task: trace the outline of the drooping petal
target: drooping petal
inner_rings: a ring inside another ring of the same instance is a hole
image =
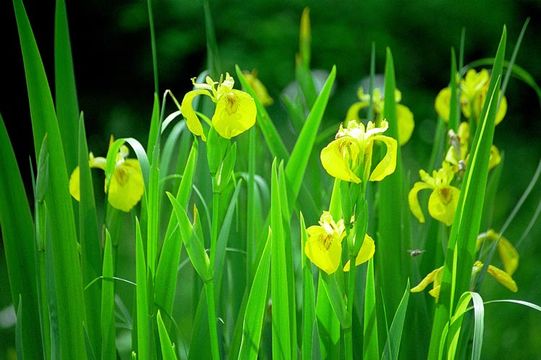
[[[370,176],[370,181],[380,181],[387,176],[391,174],[395,171],[396,166],[397,150],[397,141],[390,137],[382,135],[376,135],[372,137],[373,141],[380,141],[384,143],[386,147],[386,152],[384,156],[381,160],[375,167]]]
[[[255,103],[252,97],[247,93],[233,88],[232,90],[222,95],[218,100],[214,114],[212,118],[212,124],[220,136],[224,138],[229,139],[238,135],[249,129],[255,124],[257,111]]]
[[[489,170],[497,166],[501,161],[501,157],[500,153],[498,149],[495,145],[492,145],[490,150],[489,165]]]
[[[505,96],[504,95],[501,99],[496,116],[495,123],[497,125],[502,121],[505,116],[507,109],[507,101]]]
[[[422,279],[420,283],[416,286],[410,289],[410,292],[420,292],[424,290],[427,286],[435,281],[436,277],[443,268],[444,267],[439,267],[431,272]]]
[[[319,268],[329,274],[333,273],[339,268],[340,263],[342,248],[340,240],[327,233],[323,227],[315,225],[310,227],[307,229],[308,239],[305,245],[305,253],[312,263],[313,263]]]
[[[193,107],[192,102],[196,96],[201,95],[211,96],[209,91],[204,89],[196,89],[198,90],[193,90],[186,93],[181,103],[180,110],[183,115],[186,119],[186,124],[188,128],[194,135],[199,136],[206,142],[206,137],[203,131],[202,125]]]
[[[80,169],[78,165],[73,171],[70,177],[69,184],[69,191],[72,197],[78,201],[80,201]]]
[[[360,149],[358,141],[349,136],[344,136],[333,141],[323,148],[320,154],[321,163],[328,174],[338,179],[350,182],[360,183],[361,179],[355,174],[351,168],[351,164],[357,162]]]
[[[446,87],[439,92],[435,100],[435,109],[439,117],[446,122],[448,121],[450,110],[450,103],[451,91],[449,87]]]
[[[374,255],[375,251],[375,244],[373,239],[367,234],[365,234],[364,240],[355,261],[355,266],[358,266],[366,262],[371,259]],[[348,261],[344,267],[344,271],[350,271],[350,261]]]
[[[452,224],[460,193],[459,189],[452,186],[443,186],[435,189],[430,196],[428,206],[429,212],[432,217],[448,226]]]
[[[487,271],[491,276],[495,278],[498,282],[513,292],[517,292],[518,290],[516,283],[508,273],[492,265],[489,265]]]
[[[505,270],[511,277],[517,268],[519,263],[519,256],[518,252],[514,246],[505,238],[501,237],[498,243],[497,248],[498,252],[503,264]]]
[[[110,182],[108,200],[112,207],[128,213],[140,200],[143,194],[144,188],[144,180],[139,162],[135,159],[127,159],[116,167]]]
[[[414,127],[414,119],[413,114],[408,107],[400,104],[396,105],[398,128],[398,134],[399,144],[402,146],[408,142],[412,134]]]
[[[425,222],[425,218],[420,205],[418,197],[418,192],[424,189],[431,189],[431,186],[423,182],[420,181],[415,183],[413,187],[410,191],[408,195],[408,201],[410,209],[413,214],[418,220],[421,224]]]

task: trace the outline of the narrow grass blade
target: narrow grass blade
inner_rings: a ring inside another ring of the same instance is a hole
[[[289,189],[289,206],[290,212],[295,202],[301,187],[302,182],[308,161],[317,136],[320,124],[324,114],[335,78],[336,74],[336,67],[333,67],[330,74],[314,104],[297,140],[290,157],[285,168],[285,174],[288,181]]]
[[[303,287],[303,303],[302,320],[303,324],[302,331],[302,346],[301,350],[302,358],[304,360],[312,359],[314,352],[313,346],[314,344],[315,326],[316,322],[315,303],[315,291],[311,266],[311,262],[307,257],[304,252],[305,245],[308,237],[306,231],[306,226],[301,212],[300,217],[301,251],[302,255]]]
[[[137,357],[143,359],[150,359],[150,337],[148,292],[147,279],[147,266],[146,266],[144,250],[139,220],[136,217],[136,284],[136,302],[137,324]]]
[[[106,231],[104,255],[103,258],[101,304],[101,314],[100,318],[101,322],[101,359],[106,360],[112,360],[116,359],[116,350],[115,341],[116,337],[114,312],[115,308],[114,300],[115,294],[113,277],[114,275],[113,254],[110,233]]]
[[[21,312],[18,317],[24,325],[21,329],[21,338],[17,337],[23,347],[17,349],[26,359],[43,358],[40,336],[39,309],[37,287],[37,272],[35,262],[37,258],[35,247],[33,230],[34,226],[28,200],[12,146],[2,117],[0,114],[0,167],[5,175],[0,177],[0,224],[13,305]],[[20,298],[25,302],[24,307],[19,306]]]
[[[320,349],[322,358],[335,360],[340,359],[340,322],[329,298],[326,283],[320,275],[318,283],[318,289],[316,303],[316,312]],[[342,307],[342,313],[345,313],[345,304]]]
[[[290,319],[289,315],[290,309],[295,304],[291,304],[288,295],[288,291],[283,291],[288,288],[288,281],[285,247],[288,246],[285,242],[285,236],[283,222],[280,184],[279,177],[284,175],[278,174],[278,166],[276,158],[272,164],[271,187],[271,227],[272,231],[271,240],[271,297],[273,306],[272,317],[272,346],[273,356],[279,358],[291,358],[292,354],[291,333]]]
[[[457,75],[458,75],[457,69],[455,52],[453,48],[451,50],[451,66],[450,81],[449,86],[451,91],[450,100],[450,110],[448,120],[449,129],[451,129],[456,133],[458,132],[458,128],[460,120],[460,99],[458,79]]]
[[[254,276],[253,282],[250,288],[243,319],[242,338],[238,358],[239,360],[250,359],[257,359],[259,352],[261,336],[263,329],[263,323],[267,302],[268,286],[271,261],[271,233],[269,232],[268,238]]]
[[[484,305],[483,301],[481,297],[478,293],[472,292],[472,297],[474,313],[474,332],[472,348],[472,353],[471,360],[479,360],[481,356],[482,345],[483,343],[484,321]]]
[[[204,0],[203,3],[204,10],[205,24],[207,48],[207,66],[211,77],[215,79],[221,74],[221,64],[218,51],[218,47],[216,39],[210,4],[210,0]]]
[[[58,121],[66,156],[66,164],[68,169],[72,169],[77,163],[77,153],[72,150],[77,149],[77,140],[79,111],[71,47],[66,6],[65,0],[57,0],[55,14],[55,35],[54,50],[55,72],[55,102]]]
[[[81,261],[83,280],[84,285],[88,284],[99,276],[102,265],[100,250],[100,240],[99,236],[93,185],[91,173],[89,165],[89,151],[87,146],[87,142],[83,115],[81,114],[79,122],[79,145],[78,157],[80,185],[79,218],[79,240],[81,251]],[[94,286],[87,289],[84,294],[85,298],[87,320],[86,327],[95,354],[99,354],[100,350],[100,330],[99,319],[94,315],[100,313],[100,286]]]
[[[394,317],[389,330],[388,336],[383,354],[383,359],[399,359],[399,354],[400,346],[408,305],[410,290],[409,282],[408,280],[404,294],[395,313]]]
[[[149,27],[151,44],[152,61],[153,67],[154,91],[156,97],[159,92],[159,77],[158,68],[157,51],[155,31],[154,23],[154,19],[152,7],[152,0],[147,0],[147,7],[149,23]]]
[[[394,173],[388,176],[378,184],[379,207],[378,214],[378,249],[376,253],[376,276],[379,280],[379,286],[381,286],[388,310],[394,312],[401,298],[401,290],[406,282],[404,269],[409,241],[408,219],[410,215],[405,210],[404,206],[396,204],[407,204],[404,188],[405,180],[403,174],[400,146],[397,150],[396,169]],[[390,125],[385,135],[398,139],[398,126],[395,97],[395,76],[393,60],[390,49],[387,49],[385,74],[384,116]]]
[[[377,321],[375,285],[374,272],[374,264],[372,258],[368,263],[366,279],[364,305],[363,328],[363,359],[380,359],[379,351],[378,332]]]
[[[165,237],[157,267],[155,279],[155,302],[168,314],[172,314],[178,274],[178,269],[182,248],[182,240],[179,233],[175,230],[178,226],[177,217],[173,211],[170,217]],[[198,147],[197,142],[194,142],[191,149],[183,176],[176,197],[178,202],[182,208],[186,209],[191,192],[193,181],[193,177],[197,161]]]
[[[86,353],[83,326],[85,314],[81,271],[77,248],[77,237],[71,200],[68,191],[68,180],[63,145],[50,90],[39,52],[22,0],[13,0],[25,70],[36,153],[46,133],[47,134],[50,163],[54,165],[55,171],[50,172],[49,185],[46,197],[50,218],[49,227],[52,241],[50,250],[54,255],[53,267],[54,271],[55,283],[62,285],[56,287],[56,307],[58,311],[58,326],[60,346],[60,355],[64,358],[76,358],[85,357]]]
[[[150,160],[153,161],[154,159],[154,151],[159,151],[158,147],[160,146],[160,133],[161,126],[159,105],[159,99],[156,93],[154,95],[153,111],[152,111],[148,142],[146,151]],[[148,0],[149,5],[152,0]]]
[[[175,348],[170,339],[168,334],[160,312],[158,310],[157,317],[157,324],[159,335],[161,351],[162,359],[167,360],[176,360],[177,358],[175,351]]]
[[[496,114],[499,96],[499,88],[502,73],[506,39],[506,29],[504,28],[496,56],[486,100],[479,118],[480,119],[471,148],[468,166],[465,174],[448,244],[439,300],[436,309],[429,352],[429,356],[436,356],[440,345],[441,331],[454,309],[458,296],[468,290],[475,253],[476,239],[479,233],[488,173],[488,163],[494,132]]]

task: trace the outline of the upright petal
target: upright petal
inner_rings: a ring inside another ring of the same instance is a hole
[[[369,260],[374,256],[375,250],[375,244],[373,239],[367,234],[366,234],[362,245],[356,258],[355,262],[355,266],[358,266]],[[344,267],[344,271],[350,271],[350,261],[348,261]]]
[[[110,182],[108,199],[111,206],[125,212],[129,212],[140,200],[143,194],[144,188],[144,182],[140,165],[137,159],[127,159],[116,167]]]
[[[421,224],[425,222],[425,218],[420,205],[418,198],[418,192],[424,189],[431,189],[431,186],[424,182],[419,181],[415,183],[413,187],[410,191],[408,195],[408,201],[410,209],[413,214],[418,220]]]
[[[344,181],[360,183],[361,179],[356,175],[351,167],[352,163],[356,163],[359,153],[359,145],[358,141],[349,136],[343,136],[333,141],[324,148],[322,150],[320,154],[321,163],[329,175]]]
[[[359,101],[361,102],[357,102],[350,106],[350,107],[347,112],[346,118],[346,122],[350,121],[348,120],[353,120],[360,121],[360,118],[359,111],[363,109],[364,108],[368,107],[368,103],[363,101]]]
[[[397,112],[398,130],[398,139],[401,146],[408,142],[412,134],[414,127],[414,119],[413,114],[408,107],[397,103],[396,108]]]
[[[387,176],[391,174],[395,171],[396,166],[397,150],[397,141],[390,137],[382,135],[376,135],[372,137],[373,141],[380,141],[384,143],[386,148],[386,152],[384,156],[381,160],[375,167],[370,176],[370,181],[380,181]]]
[[[73,171],[70,177],[69,184],[69,191],[72,197],[74,198],[78,201],[80,201],[80,169],[78,165]]]
[[[459,189],[452,186],[443,186],[435,189],[430,196],[428,206],[430,215],[437,220],[449,226],[452,224],[460,193]]]
[[[204,89],[196,89],[198,90],[193,90],[186,93],[181,103],[180,110],[183,115],[186,119],[186,124],[188,128],[194,135],[199,136],[206,142],[206,137],[203,131],[202,125],[193,107],[192,103],[195,97],[199,95],[205,95],[210,96],[209,90]]]
[[[221,96],[218,101],[216,107],[215,112],[212,118],[212,124],[220,136],[229,139],[240,134],[249,129],[255,124],[257,111],[255,103],[253,99],[249,94],[242,91],[233,89],[229,92]]]

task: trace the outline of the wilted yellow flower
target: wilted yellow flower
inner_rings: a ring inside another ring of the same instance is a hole
[[[469,152],[470,130],[469,122],[463,122],[459,125],[458,134],[456,134],[450,129],[450,139],[451,145],[446,154],[445,161],[453,165],[453,169],[455,172],[463,170],[467,163]],[[489,170],[498,165],[501,161],[501,157],[499,151],[495,145],[491,146],[489,161]]]
[[[256,97],[260,100],[262,105],[269,106],[273,104],[273,100],[268,93],[267,89],[264,85],[257,77],[257,73],[254,71],[250,72],[244,72],[244,75],[251,88],[255,91]]]
[[[307,257],[318,267],[329,274],[334,273],[340,265],[342,250],[341,242],[346,235],[343,218],[336,223],[328,211],[324,211],[319,220],[319,225],[310,226],[307,230],[308,236],[304,250]]]
[[[126,146],[122,146],[119,151],[116,157],[116,165],[110,181],[109,190],[106,186],[104,191],[108,193],[108,200],[112,207],[128,213],[140,200],[144,191],[144,181],[140,165],[138,159],[131,159],[127,158],[129,150]],[[77,166],[70,176],[69,187],[70,194],[78,201],[80,201],[80,170]],[[106,165],[106,158],[102,157],[94,157],[91,152],[89,155],[89,166],[92,168],[98,168],[105,171]]]
[[[408,197],[409,206],[414,216],[423,224],[425,219],[418,200],[418,192],[425,189],[431,189],[432,192],[429,198],[428,207],[429,212],[432,217],[448,226],[452,224],[459,197],[460,190],[450,184],[454,177],[454,173],[451,167],[448,163],[444,162],[441,169],[434,171],[432,177],[424,170],[419,171],[421,181],[416,182],[410,191]]]
[[[396,166],[397,146],[396,140],[387,136],[380,135],[388,129],[388,123],[384,119],[381,123],[381,127],[376,127],[373,122],[368,122],[367,126],[355,120],[350,120],[345,129],[341,124],[335,139],[321,151],[320,158],[323,166],[330,175],[341,180],[357,183],[364,181],[379,181],[394,172]],[[385,155],[375,167],[371,171],[373,144],[377,141],[381,142],[386,146],[386,151]]]
[[[399,90],[395,90],[395,98],[397,115],[398,131],[398,140],[400,145],[403,145],[408,142],[412,134],[414,127],[414,118],[412,113],[409,108],[399,103],[401,100],[401,93]],[[359,111],[370,106],[370,95],[365,93],[361,87],[358,91],[358,97],[360,101],[353,104],[348,110],[346,117],[346,121],[354,120],[361,121]],[[384,112],[384,99],[379,89],[375,87],[372,97],[373,109],[378,121],[382,120]]]
[[[215,128],[219,135],[227,139],[231,138],[238,135],[252,127],[255,123],[256,117],[256,107],[253,98],[247,93],[239,90],[233,89],[234,84],[234,80],[227,72],[224,80],[221,78],[219,82],[215,82],[211,77],[207,76],[204,84],[196,83],[194,78],[192,81],[195,89],[186,93],[181,103],[180,110],[186,119],[186,123],[189,130],[196,136],[201,136],[204,141],[206,141],[206,137],[200,120],[192,104],[195,97],[201,95],[209,96],[216,105],[214,113],[211,120],[211,125]]]
[[[433,284],[433,288],[428,292],[431,296],[437,299],[439,296],[443,274],[443,266],[434,270],[422,279],[420,283],[414,287],[410,289],[410,292],[422,292],[428,285]],[[487,272],[501,284],[513,292],[517,292],[518,290],[516,283],[508,273],[492,265],[488,265]],[[472,269],[472,275],[477,274],[483,266],[483,262],[476,261]]]
[[[491,229],[484,233],[480,234],[477,239],[477,250],[479,250],[483,243],[487,241],[498,241],[497,246],[497,250],[505,271],[511,276],[513,275],[517,268],[519,263],[519,255],[516,249],[509,240],[499,234],[492,229]]]

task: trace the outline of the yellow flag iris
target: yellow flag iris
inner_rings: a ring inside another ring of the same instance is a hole
[[[321,151],[320,158],[323,166],[329,175],[344,181],[359,183],[363,181],[379,181],[394,172],[396,166],[397,146],[397,141],[389,136],[380,135],[388,129],[388,123],[384,119],[381,123],[381,127],[376,127],[373,122],[368,122],[367,126],[355,120],[350,120],[345,128],[341,125],[335,139]],[[371,165],[372,161],[373,145],[377,140],[386,146],[386,152],[384,156],[372,170]]]
[[[399,145],[403,145],[407,143],[411,137],[415,125],[413,113],[404,105],[400,104],[401,98],[401,94],[399,90],[395,90],[395,97],[397,116]],[[361,121],[361,118],[359,112],[363,109],[368,108],[370,103],[370,95],[365,93],[361,87],[358,92],[358,97],[360,101],[353,104],[348,110],[346,117],[346,121],[354,120]],[[378,123],[383,119],[384,109],[384,99],[380,91],[377,87],[373,92],[372,99],[373,109]]]
[[[193,107],[193,101],[197,96],[202,95],[210,97],[216,106],[210,125],[216,130],[218,134],[224,138],[229,139],[240,134],[249,129],[255,124],[256,116],[256,107],[253,98],[247,93],[239,90],[233,89],[234,84],[234,80],[227,72],[225,78],[217,82],[208,76],[203,84],[197,83],[192,79],[194,90],[188,92],[184,97],[180,106],[180,110],[186,120],[187,127],[194,135],[199,136],[206,142],[206,136],[200,119]]]
[[[454,174],[451,167],[448,163],[444,162],[442,168],[433,172],[432,176],[423,170],[419,171],[421,181],[415,183],[408,196],[408,200],[410,208],[413,214],[421,223],[425,222],[424,215],[419,203],[418,196],[418,192],[425,189],[431,189],[432,192],[429,198],[428,207],[429,212],[432,217],[448,226],[452,224],[460,192],[458,188],[450,185],[451,181],[453,180]]]
[[[472,117],[472,112],[475,119],[478,119],[482,110],[487,94],[490,81],[490,76],[487,70],[483,68],[479,73],[474,69],[470,69],[460,83],[460,102],[463,115],[469,119]],[[440,118],[447,122],[450,110],[451,91],[448,86],[439,92],[435,101],[435,110]],[[507,109],[507,101],[504,95],[500,102],[496,116],[495,125],[499,124],[505,116]]]
[[[244,72],[244,75],[251,88],[253,89],[257,97],[260,101],[263,106],[269,106],[273,104],[273,98],[269,94],[264,84],[258,79],[256,71],[250,72]]]
[[[503,265],[505,272],[512,276],[518,267],[519,261],[519,255],[517,250],[510,241],[493,230],[491,229],[485,233],[481,233],[477,239],[477,250],[479,250],[482,245],[488,241],[492,242],[497,241],[497,249],[498,253]]]
[[[342,248],[342,241],[346,235],[345,226],[342,218],[336,223],[328,211],[324,211],[319,220],[319,225],[310,226],[306,229],[308,236],[304,250],[307,257],[319,268],[329,274],[336,272],[341,264]],[[373,240],[369,235],[365,235],[363,243],[356,258],[355,265],[357,266],[367,261],[372,258],[375,252],[375,245]],[[349,271],[350,265],[348,260],[343,271]]]
[[[105,192],[108,192],[108,201],[112,207],[125,212],[129,212],[140,200],[144,191],[144,182],[139,160],[126,158],[129,152],[127,146],[122,146],[117,155],[115,168],[110,181],[109,189],[105,188]],[[80,201],[80,170],[77,166],[70,176],[69,187],[70,194],[78,201]],[[105,171],[106,165],[106,159],[103,157],[94,157],[91,152],[89,155],[89,166],[92,168],[98,168]]]

